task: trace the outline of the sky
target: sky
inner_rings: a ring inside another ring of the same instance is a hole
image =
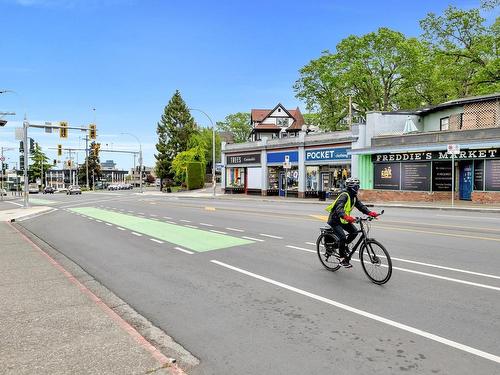
[[[0,129],[0,146],[17,148],[4,153],[11,164],[18,161],[18,144],[14,137],[14,128],[19,126],[24,111],[33,124],[48,121],[68,121],[70,125],[86,127],[95,120],[101,147],[116,150],[139,150],[135,137],[121,133],[131,133],[141,140],[146,165],[153,166],[157,123],[172,94],[178,89],[189,107],[203,109],[215,122],[234,112],[248,112],[253,108],[272,108],[279,102],[290,108],[306,108],[295,96],[292,85],[299,77],[299,69],[326,50],[333,50],[340,40],[352,34],[361,35],[386,26],[410,36],[420,36],[419,22],[428,12],[441,13],[450,4],[462,8],[478,7],[478,1],[468,0],[449,1],[443,0],[414,1],[399,0],[359,1],[315,0],[206,0],[0,0],[0,89],[14,90],[17,94],[8,93],[0,95],[0,111],[15,111],[6,127]],[[30,129],[30,136],[36,140],[51,159],[57,158],[55,148],[59,143],[66,147],[85,147],[81,132],[71,131],[67,140],[61,141],[57,134],[46,134],[40,129]],[[101,160],[114,159],[122,169],[132,168],[133,158],[129,155],[101,153]],[[192,112],[200,127],[211,125],[202,114]],[[79,161],[85,160],[82,152]]]

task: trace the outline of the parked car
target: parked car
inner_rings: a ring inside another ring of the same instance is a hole
[[[45,187],[45,188],[43,192],[45,194],[52,194],[56,191],[55,190],[52,186],[49,186]]]
[[[38,194],[39,192],[39,188],[37,184],[35,183],[30,183],[28,189],[29,194]]]
[[[60,188],[56,190],[55,189],[55,193],[67,193],[68,189],[63,187],[64,188]]]
[[[0,188],[0,195],[5,196],[7,195],[7,193],[6,189],[2,188],[1,190]]]
[[[69,186],[67,193],[67,195],[80,194],[82,193],[80,187],[75,185],[71,185],[73,186]]]
[[[118,190],[118,186],[114,184],[110,185],[109,185],[107,189],[110,190]]]

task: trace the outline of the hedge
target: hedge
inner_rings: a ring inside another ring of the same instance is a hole
[[[186,184],[188,190],[198,189],[204,187],[204,181],[205,167],[203,163],[199,162],[187,162],[187,171]]]

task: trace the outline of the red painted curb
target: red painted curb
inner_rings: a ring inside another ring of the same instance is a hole
[[[6,223],[19,234],[26,241],[35,249],[39,251],[42,255],[46,257],[51,264],[61,272],[86,295],[93,301],[112,319],[124,330],[131,336],[144,348],[163,366],[169,369],[172,374],[177,375],[187,375],[184,371],[176,365],[171,363],[171,361],[141,335],[138,331],[122,318],[91,291],[81,283],[69,272],[61,265],[9,222]],[[165,364],[169,364],[169,366],[165,366]]]

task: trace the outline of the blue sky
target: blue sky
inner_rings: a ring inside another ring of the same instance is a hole
[[[1,33],[0,38],[0,89],[13,89],[21,95],[0,95],[0,110],[14,110],[21,114],[25,105],[30,121],[52,121],[67,120],[73,125],[87,125],[94,120],[94,109],[100,143],[116,149],[137,148],[135,139],[120,132],[129,132],[138,136],[143,143],[145,164],[153,165],[156,124],[165,106],[176,89],[180,90],[189,107],[205,109],[215,121],[222,120],[227,114],[257,108],[272,108],[279,102],[290,108],[305,106],[294,97],[292,86],[298,76],[298,70],[325,50],[332,50],[341,39],[351,34],[363,34],[384,26],[398,30],[410,36],[418,36],[420,32],[418,21],[429,12],[441,13],[451,1],[364,1],[228,0],[215,1],[133,0],[0,0]],[[30,134],[44,147],[54,147],[61,142],[57,136],[34,130]],[[0,128],[0,146],[11,147],[16,145],[13,134],[16,123],[12,122],[5,128]],[[102,155],[100,160],[115,159],[121,168],[130,168],[134,160],[129,156]],[[73,131],[69,140],[61,143],[67,146],[84,145]],[[478,5],[478,1],[452,1],[455,6],[466,8]],[[207,120],[197,113],[192,113],[201,126],[208,125]],[[17,152],[7,153],[12,162],[17,160]],[[55,159],[55,151],[47,151],[50,157]]]

